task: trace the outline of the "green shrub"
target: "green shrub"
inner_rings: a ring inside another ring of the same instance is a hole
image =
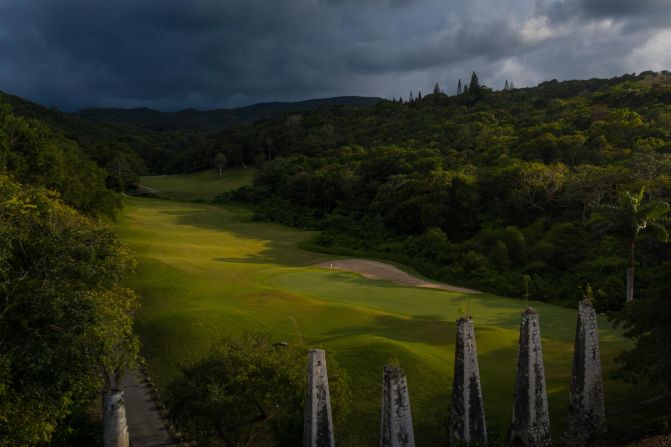
[[[555,245],[547,241],[541,241],[533,246],[530,251],[530,257],[535,261],[540,261],[544,264],[551,262],[554,256],[555,252]]]
[[[306,369],[308,347],[299,340],[278,343],[269,336],[261,334],[249,334],[242,337],[225,338],[213,348],[209,355],[191,365],[181,367],[180,375],[169,387],[166,403],[169,408],[170,417],[179,428],[190,437],[196,439],[200,445],[248,445],[252,438],[255,444],[285,446],[302,444],[304,404],[307,384]],[[350,398],[345,372],[337,366],[334,356],[328,356],[329,383],[334,423],[336,427],[341,426],[349,410]]]
[[[511,264],[510,259],[508,253],[508,248],[506,244],[501,240],[497,240],[491,249],[488,255],[488,259],[490,260],[491,264],[501,271],[505,271],[509,268]]]

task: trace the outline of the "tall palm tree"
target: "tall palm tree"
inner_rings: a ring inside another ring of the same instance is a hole
[[[642,187],[639,193],[634,193],[627,191],[620,193],[616,205],[598,205],[593,222],[604,224],[608,231],[618,236],[626,242],[628,249],[627,285],[626,294],[627,303],[633,301],[634,297],[633,282],[634,284],[635,250],[636,241],[641,233],[649,230],[659,241],[668,242],[669,234],[665,226],[669,221],[667,215],[671,209],[669,203],[657,200],[643,203],[645,191]]]

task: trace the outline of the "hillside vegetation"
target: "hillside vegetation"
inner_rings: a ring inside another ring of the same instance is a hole
[[[133,109],[91,108],[80,110],[74,115],[96,122],[121,124],[135,128],[159,132],[206,133],[213,133],[241,123],[252,123],[256,121],[281,116],[291,112],[300,112],[312,110],[328,105],[344,105],[356,107],[365,107],[373,105],[383,100],[379,98],[348,96],[326,98],[295,102],[275,102],[255,104],[246,107],[201,111],[190,109],[174,112],[162,112],[145,108]]]
[[[221,198],[253,202],[260,206],[258,217],[296,226],[324,230],[311,246],[334,252],[366,253],[405,261],[431,277],[509,295],[573,305],[582,295],[582,289],[590,282],[600,310],[618,309],[625,300],[625,273],[628,255],[626,242],[594,222],[594,211],[604,204],[615,204],[621,192],[645,190],[643,203],[671,198],[671,75],[649,73],[606,80],[547,82],[533,88],[494,92],[481,86],[457,97],[436,93],[410,103],[385,102],[368,109],[329,108],[232,129],[214,138],[211,151],[193,149],[192,160],[212,160],[217,152],[224,152],[231,166],[256,162],[259,172],[253,185]],[[637,292],[642,297],[657,280],[671,253],[657,238],[641,237],[636,248]]]

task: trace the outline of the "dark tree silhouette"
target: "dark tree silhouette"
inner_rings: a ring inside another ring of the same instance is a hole
[[[468,92],[474,93],[478,92],[480,89],[480,85],[478,77],[475,71],[473,71],[471,77],[468,90],[470,91]]]

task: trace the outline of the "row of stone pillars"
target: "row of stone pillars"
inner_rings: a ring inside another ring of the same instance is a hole
[[[605,416],[596,314],[592,305],[585,300],[579,303],[567,424],[561,443],[566,446],[587,446],[596,438],[605,432]],[[517,446],[552,446],[550,424],[538,314],[529,307],[521,315],[519,346],[514,394],[513,416],[510,433],[510,444]],[[450,428],[450,437],[453,445],[487,445],[487,435],[473,322],[468,316],[457,320],[454,374]],[[334,440],[325,355],[323,350],[313,349],[308,354],[308,389],[305,408],[304,447],[334,447]],[[414,447],[415,445],[407,382],[403,371],[398,367],[386,365],[383,372],[383,389],[380,440],[380,447]]]
[[[585,300],[579,303],[567,424],[561,443],[568,446],[586,446],[605,431],[605,416],[596,314],[592,305]],[[521,315],[520,332],[510,442],[516,446],[551,446],[550,424],[538,314],[529,307]],[[452,444],[484,445],[488,442],[473,322],[468,316],[457,321],[450,431]],[[305,404],[304,433],[304,447],[331,447],[335,446],[325,351],[313,348],[308,355],[308,386]],[[383,372],[383,389],[380,440],[380,447],[414,447],[415,443],[407,382],[403,371],[397,366],[385,365]],[[104,447],[128,447],[128,434],[122,391],[106,394],[104,401]]]

